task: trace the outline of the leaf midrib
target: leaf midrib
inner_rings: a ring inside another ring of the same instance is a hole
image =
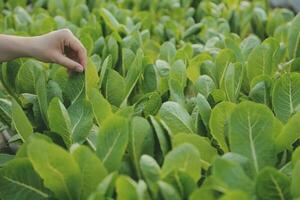
[[[12,183],[20,186],[30,190],[45,198],[48,198],[49,196],[49,195],[43,192],[38,189],[31,186],[23,183],[19,181],[15,180],[12,179],[6,176],[3,176],[3,178]]]
[[[118,135],[114,141],[112,145],[109,149],[107,153],[106,154],[103,159],[103,163],[105,163],[108,157],[112,152],[117,143],[117,141],[121,135],[121,133],[119,132],[117,133]]]
[[[257,173],[259,168],[257,160],[255,146],[253,140],[253,136],[251,122],[249,115],[249,114],[248,112],[247,119],[248,123],[249,135],[249,139],[251,152],[253,160],[254,166],[256,173]]]

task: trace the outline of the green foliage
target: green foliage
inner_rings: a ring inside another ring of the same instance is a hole
[[[54,63],[42,63],[31,58],[24,58],[2,63],[0,69],[0,131],[10,137],[8,144],[14,151],[0,153],[0,199],[106,200],[110,199],[131,200],[200,200],[300,199],[300,153],[299,115],[300,107],[300,16],[287,9],[269,7],[264,0],[247,1],[233,0],[126,0],[122,1],[94,0],[38,0],[26,1],[0,0],[0,33],[34,37],[57,29],[68,28],[75,34],[87,49],[88,63],[84,73],[69,72],[64,68]]]

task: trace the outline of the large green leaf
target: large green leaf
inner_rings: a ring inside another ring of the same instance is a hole
[[[176,147],[184,143],[188,143],[193,145],[198,149],[200,156],[202,166],[206,169],[208,169],[208,168],[214,160],[217,155],[217,152],[215,148],[211,146],[211,145],[208,140],[204,137],[194,134],[187,134],[181,133],[183,134],[178,134],[173,137],[172,139],[172,143],[174,147]]]
[[[232,50],[228,49],[224,49],[217,55],[216,60],[216,73],[217,83],[219,87],[220,85],[224,80],[227,69],[230,63],[235,63],[236,60],[235,55]]]
[[[88,64],[85,70],[85,85],[86,95],[88,96],[92,89],[94,88],[98,88],[99,83],[100,79],[98,75],[97,69],[95,65],[91,59],[89,59]]]
[[[80,189],[81,183],[80,172],[80,168],[71,155],[60,147],[54,144],[35,137],[30,140],[30,142],[27,147],[28,156],[35,170],[43,180],[45,186],[55,193],[56,197],[61,200],[74,200],[79,199]]]
[[[129,133],[129,124],[128,119],[117,115],[113,115],[105,120],[101,127],[98,135],[97,144],[97,154],[101,159],[104,165],[110,173],[111,172],[120,169],[121,162],[125,152],[128,143]]]
[[[209,123],[209,127],[211,131],[211,133],[215,140],[217,141],[221,148],[224,152],[228,152],[229,151],[227,142],[228,138],[228,127],[229,119],[231,115],[231,113],[235,107],[235,104],[228,102],[223,102],[214,107],[214,108],[211,113],[211,115]]]
[[[150,116],[150,120],[152,125],[154,129],[154,131],[158,140],[159,146],[161,151],[163,155],[166,155],[167,153],[171,148],[170,142],[168,138],[167,134],[162,127],[158,121],[154,116]]]
[[[141,177],[141,173],[139,165],[139,161],[142,154],[146,154],[153,155],[154,146],[154,142],[152,129],[148,121],[145,119],[141,117],[134,117],[132,120],[131,124],[132,124],[131,130],[129,133],[129,138],[128,149],[132,164],[133,164],[135,170],[138,177]]]
[[[292,149],[292,146],[295,141],[300,138],[299,130],[300,128],[300,122],[299,124],[300,118],[300,113],[297,113],[291,117],[287,123],[283,128],[281,132],[277,137],[276,139],[276,143],[278,146],[280,150],[287,149]]]
[[[117,179],[116,183],[117,199],[120,200],[139,200],[138,194],[137,191],[137,184],[130,178],[125,176],[121,176]]]
[[[169,101],[170,102],[165,102],[160,109],[158,114],[159,118],[162,122],[170,132],[170,134],[174,135],[178,133],[193,133],[193,126],[191,117],[187,111],[181,106],[177,103]]]
[[[199,114],[200,115],[203,122],[206,127],[208,127],[210,117],[211,113],[211,107],[207,100],[203,95],[199,93],[197,96],[196,102],[197,100],[197,107]]]
[[[37,80],[37,84],[35,88],[37,96],[38,103],[41,114],[45,124],[47,124],[47,112],[48,104],[46,82],[46,78],[44,73],[40,73],[40,75],[38,79]]]
[[[43,185],[43,180],[39,176],[34,170],[28,158],[19,158],[9,162],[5,167],[0,170],[0,199],[11,200],[18,198],[26,200],[37,199],[35,200],[47,199],[51,196],[49,192]]]
[[[23,142],[27,141],[28,137],[33,133],[33,128],[25,113],[20,105],[14,100],[12,102],[11,112],[12,114],[12,121],[14,126],[16,130],[20,136]]]
[[[181,198],[180,196],[174,187],[170,184],[163,181],[159,181],[158,183],[160,190],[160,191],[162,195],[164,200],[180,200]]]
[[[63,86],[62,88],[64,93],[65,93],[66,98],[68,99],[73,103],[80,99],[84,97],[85,93],[85,78],[84,74],[71,74],[71,76],[66,81],[65,86],[64,86],[60,83],[64,80],[63,76],[63,72],[59,72],[62,73],[57,76],[58,80],[55,80]]]
[[[290,59],[292,59],[300,56],[300,14],[298,14],[293,20],[290,27],[288,33],[289,31],[288,38],[288,50]]]
[[[187,76],[194,84],[199,77],[200,75],[200,67],[202,63],[206,60],[210,60],[212,59],[210,54],[206,53],[202,53],[204,54],[200,54],[189,61],[186,73],[187,73]]]
[[[229,122],[229,140],[230,148],[232,152],[240,154],[248,158],[251,162],[251,166],[253,175],[258,173],[260,170],[266,166],[271,166],[275,164],[276,160],[275,147],[275,143],[273,139],[274,121],[274,117],[272,112],[266,106],[259,104],[251,102],[243,102],[237,106],[232,112]]]
[[[80,143],[84,142],[84,141],[88,135],[90,130],[91,130],[93,123],[93,113],[91,105],[88,101],[83,99],[82,101],[78,101],[73,104],[68,108],[68,112],[71,122],[72,125],[71,132],[72,141],[75,143]]]
[[[213,164],[212,169],[212,175],[216,180],[215,184],[225,188],[229,190],[241,190],[250,193],[252,193],[254,189],[253,187],[254,185],[252,181],[246,174],[242,167],[238,163],[228,159],[225,157],[221,157],[223,158],[217,158]]]
[[[72,155],[79,166],[81,173],[80,175],[81,179],[81,185],[79,195],[79,199],[85,200],[96,188],[98,185],[104,178],[107,174],[107,172],[101,161],[99,159],[92,151],[85,146],[72,146],[71,153],[72,151]]]
[[[16,82],[19,89],[19,91],[23,92],[34,93],[38,78],[42,70],[42,64],[37,61],[31,60],[27,60],[29,61],[24,62],[20,68],[18,72],[17,78]]]
[[[290,188],[290,181],[289,177],[281,173],[275,169],[270,167],[268,167],[264,169],[258,174],[255,185],[256,191],[256,193],[259,199],[266,200],[272,200],[276,199],[285,200],[291,199]]]
[[[186,172],[194,181],[198,181],[201,175],[201,173],[200,175],[201,169],[200,154],[198,150],[194,145],[186,143],[185,143],[178,146],[168,153],[165,158],[164,163],[162,167],[162,176],[164,177],[168,175],[172,172],[181,171]]]
[[[215,89],[216,89],[216,86],[213,80],[210,76],[204,75],[200,76],[199,77],[196,81],[194,85],[196,90],[196,92],[200,93],[206,98],[208,97],[211,92]]]
[[[272,38],[268,38],[270,39],[265,40],[262,44],[254,48],[250,54],[248,58],[247,71],[247,75],[250,82],[257,76],[262,75],[268,75],[273,76],[275,73],[277,69],[278,61],[277,62],[278,57],[277,52],[279,48],[279,44],[278,41]]]
[[[171,42],[167,42],[163,43],[160,49],[160,53],[159,58],[168,62],[171,63],[174,61],[176,54],[176,49],[175,45]]]
[[[148,155],[144,155],[140,157],[140,162],[139,162],[142,174],[154,198],[158,196],[158,181],[160,180],[161,176],[161,172],[160,167],[157,163],[155,159]]]
[[[108,101],[112,104],[116,106],[119,106],[122,102],[124,98],[125,94],[125,79],[117,72],[111,69],[108,69],[106,73],[107,73],[106,77],[106,81],[104,86],[105,96]]]
[[[53,98],[49,105],[48,110],[48,117],[50,130],[59,134],[62,138],[67,147],[70,147],[73,141],[72,140],[72,125],[71,120],[67,111],[65,107],[57,97]]]
[[[285,74],[281,76],[279,80],[276,81],[273,91],[272,100],[272,102],[277,119],[278,118],[283,122],[287,122],[290,117],[296,112],[298,111],[300,103],[300,74],[296,73],[293,73],[289,74]]]
[[[143,65],[143,52],[140,48],[137,52],[136,56],[129,69],[126,76],[125,81],[125,92],[124,99],[122,103],[123,104],[127,103],[127,99],[131,93],[136,84],[138,80],[142,74],[144,70]]]
[[[120,27],[120,25],[116,18],[106,9],[104,8],[102,8],[100,12],[101,12],[101,15],[105,22],[109,27],[111,29],[114,31],[118,31]]]
[[[235,102],[237,101],[239,95],[243,80],[243,76],[244,72],[243,70],[244,68],[242,64],[240,63],[236,63],[234,64],[229,64],[227,68],[225,69],[224,73],[224,77],[221,81],[220,86],[221,89],[223,89],[226,95],[226,98],[228,101]]]
[[[94,115],[98,125],[99,125],[107,118],[112,114],[112,109],[110,104],[109,103],[96,88],[92,89],[89,95],[89,99],[91,103]]]

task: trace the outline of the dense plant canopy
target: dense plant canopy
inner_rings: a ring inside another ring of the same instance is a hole
[[[239,0],[136,0],[109,1],[101,0],[17,0],[0,1],[0,32],[5,34],[26,35],[39,35],[56,29],[69,28],[84,44],[88,51],[89,61],[85,72],[68,74],[66,69],[55,64],[47,64],[31,59],[20,59],[1,64],[0,73],[1,84],[0,101],[1,129],[12,135],[8,143],[19,146],[15,155],[0,153],[0,200],[33,200],[46,199],[69,200],[95,200],[108,199],[131,200],[178,200],[182,199],[229,200],[279,200],[300,199],[300,72],[300,16],[287,9],[271,9],[265,0],[243,1]]]

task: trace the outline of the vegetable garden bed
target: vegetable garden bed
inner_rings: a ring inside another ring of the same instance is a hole
[[[1,140],[9,140],[0,156],[0,200],[33,200],[46,199],[69,200],[100,200],[108,199],[131,200],[201,200],[251,200],[279,200],[300,199],[300,71],[300,16],[287,9],[271,9],[265,0],[242,1],[238,0],[127,0],[120,1],[90,0],[17,0],[0,0],[0,33],[20,35],[38,35],[62,28],[69,28],[84,44],[88,51],[89,61],[85,72],[69,74],[66,69],[55,64],[45,64],[32,59],[20,59],[1,64],[0,73],[1,84],[0,99],[0,127],[5,133]]]

